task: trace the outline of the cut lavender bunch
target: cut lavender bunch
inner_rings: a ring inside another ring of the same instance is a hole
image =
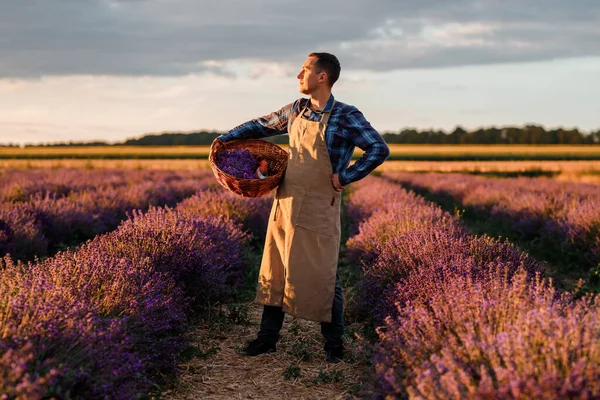
[[[221,152],[217,156],[216,163],[219,169],[228,174],[238,178],[251,179],[255,179],[255,172],[258,166],[258,163],[255,156],[249,150],[232,149],[228,149]]]

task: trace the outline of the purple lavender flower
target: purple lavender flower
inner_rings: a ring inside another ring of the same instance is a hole
[[[152,205],[173,205],[199,191],[206,189],[212,180],[211,171],[109,170],[77,170],[71,169],[9,171],[0,183],[0,257],[8,253],[16,259],[31,260],[35,257],[45,257],[68,245],[74,245],[102,233],[115,229],[128,213],[135,209],[145,210]]]
[[[498,179],[455,173],[419,173],[387,172],[384,176],[407,186],[427,190],[438,195],[449,197],[467,207],[471,207],[482,215],[500,222],[527,240],[540,239],[562,246],[582,255],[579,260],[583,269],[596,266],[600,261],[600,187],[592,184],[565,182],[544,178],[514,178]]]
[[[600,339],[600,298],[587,297],[576,301],[569,295],[557,293],[550,282],[539,276],[539,264],[510,244],[485,236],[472,236],[462,228],[459,221],[432,204],[410,195],[405,190],[391,182],[371,177],[359,182],[348,203],[353,215],[358,216],[358,234],[348,240],[347,245],[362,262],[363,275],[357,286],[357,301],[380,326],[377,330],[380,340],[373,362],[378,390],[385,398],[560,398],[594,398],[600,396],[600,355],[597,344]]]
[[[174,372],[186,339],[185,331],[192,316],[205,310],[208,305],[227,299],[243,279],[249,235],[240,230],[239,225],[245,224],[246,211],[233,219],[222,218],[219,209],[206,208],[206,215],[197,198],[180,211],[153,207],[147,212],[136,211],[115,231],[97,237],[74,251],[59,252],[56,256],[34,264],[16,264],[8,257],[0,261],[0,317],[2,333],[0,340],[0,388],[11,397],[33,398],[62,397],[67,391],[72,398],[105,398],[126,399],[140,397],[147,393],[152,380]],[[268,206],[265,201],[246,201],[258,208]],[[257,210],[258,215],[266,215],[265,210]],[[212,200],[219,195],[214,191]],[[223,196],[231,197],[223,190]]]
[[[211,189],[199,192],[178,204],[176,208],[179,215],[194,218],[200,216],[212,216],[230,220],[242,226],[244,230],[251,231],[255,238],[264,238],[266,232],[268,220],[273,199],[271,195],[253,198],[243,197],[235,195],[220,186],[213,190]]]
[[[228,174],[238,178],[249,179],[255,179],[255,172],[258,167],[258,163],[256,158],[249,150],[233,149],[227,149],[218,153],[216,163],[219,169]]]

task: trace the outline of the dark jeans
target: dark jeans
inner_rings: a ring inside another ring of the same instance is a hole
[[[343,305],[342,291],[339,284],[339,280],[336,275],[335,291],[332,312],[332,321],[328,323],[321,322],[321,331],[326,341],[325,348],[335,347],[343,344],[342,337],[344,332]],[[269,341],[274,344],[278,341],[280,337],[279,333],[283,324],[285,314],[282,310],[282,307],[265,305],[262,316],[258,337]]]

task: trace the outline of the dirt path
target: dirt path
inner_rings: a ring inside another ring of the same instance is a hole
[[[367,362],[370,345],[356,333],[361,328],[356,324],[347,325],[346,355],[343,363],[331,364],[325,361],[319,324],[286,316],[281,339],[277,347],[277,352],[253,357],[242,356],[237,354],[247,341],[254,339],[258,328],[262,307],[252,304],[245,304],[229,313],[228,322],[198,325],[196,330],[190,333],[196,355],[188,361],[179,365],[181,374],[177,386],[161,393],[161,398],[172,400],[191,399],[355,399],[372,395]]]

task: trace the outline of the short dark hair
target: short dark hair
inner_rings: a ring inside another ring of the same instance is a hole
[[[338,80],[340,74],[341,68],[339,61],[335,55],[329,53],[321,52],[314,52],[309,54],[309,57],[316,57],[317,59],[315,65],[318,73],[319,72],[323,71],[327,74],[329,86],[332,87],[334,83]]]

